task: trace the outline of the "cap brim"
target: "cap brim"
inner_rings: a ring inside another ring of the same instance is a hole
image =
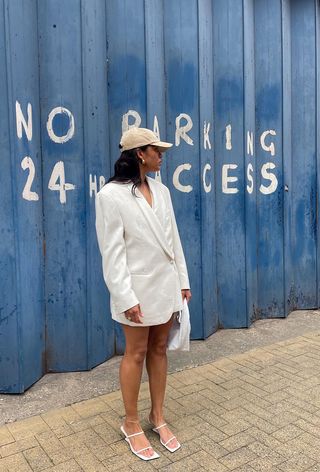
[[[166,151],[174,145],[171,143],[161,141],[157,141],[157,142],[151,144],[152,146],[156,146],[161,152],[165,152]]]

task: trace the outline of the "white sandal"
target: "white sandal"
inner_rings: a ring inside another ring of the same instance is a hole
[[[120,429],[123,434],[124,434],[126,442],[128,442],[129,445],[132,453],[141,459],[147,461],[159,458],[160,456],[154,451],[153,455],[151,456],[145,456],[139,453],[149,449],[153,449],[151,445],[147,447],[141,449],[137,451],[134,450],[131,444],[130,440],[131,439],[129,438],[143,434],[145,433],[142,431],[128,435],[127,434],[123,427],[121,425]]]
[[[157,427],[152,428],[152,431],[156,432],[159,435],[160,439],[160,443],[168,450],[173,453],[174,452],[178,450],[181,446],[181,444],[177,441],[178,445],[175,447],[171,447],[167,445],[174,439],[178,439],[175,437],[177,436],[172,436],[169,440],[164,443],[161,438],[160,434],[158,430],[163,427],[168,425],[165,423]]]

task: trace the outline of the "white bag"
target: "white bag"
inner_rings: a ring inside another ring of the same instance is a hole
[[[168,350],[173,351],[190,351],[190,330],[191,332],[190,317],[189,310],[187,301],[184,298],[183,308],[175,317],[171,328],[169,334],[167,346]]]

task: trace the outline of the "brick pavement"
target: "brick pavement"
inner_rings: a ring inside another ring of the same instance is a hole
[[[320,472],[320,331],[251,350],[245,353],[228,356],[212,363],[168,375],[166,417],[182,444],[182,448],[173,454],[164,449],[146,421],[150,404],[147,383],[142,384],[139,402],[142,424],[152,444],[161,455],[160,459],[146,463],[134,457],[119,432],[119,425],[124,412],[119,391],[107,394],[0,427],[0,472],[65,472],[150,471],[171,471],[260,472]]]

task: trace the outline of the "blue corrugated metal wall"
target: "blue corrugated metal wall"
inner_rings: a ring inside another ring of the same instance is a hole
[[[44,371],[45,333],[45,317],[43,257],[43,221],[41,167],[38,55],[37,19],[36,5],[33,0],[26,0],[22,2],[12,1],[0,2],[0,88],[1,92],[0,109],[0,201],[0,232],[1,236],[0,251],[0,382],[1,390],[7,392],[19,392],[42,376]],[[28,110],[31,124],[31,112],[34,126],[28,125],[28,133],[24,132],[19,119],[22,110],[27,120]],[[29,184],[32,180],[31,189]]]
[[[123,349],[123,339],[119,327],[112,324],[109,314],[109,298],[103,282],[94,226],[94,195],[109,176],[119,153],[118,145],[122,130],[134,124],[153,128],[176,146],[166,156],[161,178],[170,187],[188,263],[193,291],[192,308],[192,338],[205,338],[219,327],[244,327],[260,317],[285,317],[293,308],[314,308],[319,306],[318,209],[318,122],[319,6],[316,0],[105,0],[0,0],[0,150],[1,154],[0,191],[0,391],[21,393],[46,372],[90,369]]]

